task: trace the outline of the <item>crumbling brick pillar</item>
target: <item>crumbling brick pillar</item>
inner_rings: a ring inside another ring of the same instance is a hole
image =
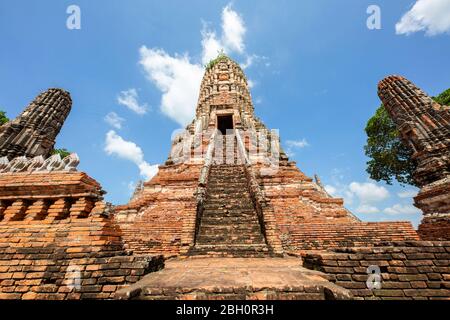
[[[438,104],[424,92],[402,76],[390,76],[379,82],[378,93],[387,111],[395,123],[404,144],[410,147],[413,152],[412,158],[417,161],[417,168],[413,175],[414,179],[422,189],[415,198],[415,206],[421,209],[424,213],[423,226],[419,227],[419,232],[423,239],[433,240],[450,240],[450,191],[450,107]],[[435,227],[431,226],[436,222]]]
[[[42,156],[46,158],[50,155],[55,143],[55,139],[71,109],[72,101],[69,93],[61,89],[53,88],[39,94],[22,113],[15,119],[1,126],[0,131],[0,157],[7,157],[11,160],[22,155],[31,158],[37,156]]]

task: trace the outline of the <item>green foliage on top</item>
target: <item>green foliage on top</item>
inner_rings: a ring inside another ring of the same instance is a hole
[[[2,111],[0,111],[0,125],[2,125],[8,122],[9,120],[6,116],[6,112]]]
[[[450,88],[440,94],[436,97],[433,97],[434,100],[438,103],[442,105],[450,106]]]
[[[216,64],[220,62],[221,60],[226,59],[228,58],[222,50],[215,59],[212,59],[206,66],[205,64],[206,71],[208,71],[213,68]]]
[[[60,149],[54,149],[51,154],[53,155],[55,154],[59,154],[62,159],[70,155],[71,153],[71,152],[64,148]]]
[[[378,181],[383,181],[390,185],[394,179],[402,184],[406,184],[415,185],[412,175],[418,164],[411,158],[412,152],[408,147],[403,144],[399,137],[399,133],[395,125],[382,104],[377,110],[375,114],[367,123],[365,130],[368,137],[367,142],[364,148],[366,154],[370,159],[367,163],[367,168],[366,170],[369,174],[371,179]],[[432,97],[438,103],[444,105],[450,105],[450,89],[447,89],[436,97]]]

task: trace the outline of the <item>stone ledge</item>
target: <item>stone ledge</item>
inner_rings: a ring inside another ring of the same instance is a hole
[[[324,274],[300,267],[301,261],[296,258],[199,258],[194,259],[188,258],[186,259],[174,259],[166,262],[166,268],[161,271],[148,275],[138,282],[116,292],[115,299],[125,300],[132,299],[153,300],[198,299],[202,300],[231,299],[251,300],[280,299],[285,300],[289,299],[304,300],[348,300],[353,298],[350,291],[330,282],[324,278]]]

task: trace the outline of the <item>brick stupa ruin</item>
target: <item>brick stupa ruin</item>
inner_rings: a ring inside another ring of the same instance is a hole
[[[421,188],[420,193],[415,198],[415,205],[423,211],[424,217],[419,227],[419,231],[422,239],[439,240],[450,240],[450,107],[438,104],[424,92],[402,76],[390,76],[379,83],[379,95],[384,104],[386,109],[394,121],[399,131],[402,140],[413,152],[412,158],[417,162],[417,168],[414,173],[414,178],[417,184]]]
[[[303,174],[281,149],[277,131],[269,130],[254,114],[254,108],[245,76],[240,66],[225,56],[221,56],[208,66],[202,81],[195,119],[187,128],[174,139],[171,152],[166,164],[160,167],[158,175],[140,187],[128,205],[116,207],[116,216],[132,251],[144,253],[160,253],[165,255],[192,254],[243,255],[280,254],[307,249],[320,249],[351,245],[365,245],[374,241],[394,240],[417,240],[418,236],[409,222],[369,223],[360,221],[345,208],[342,199],[330,197],[320,184]]]
[[[0,244],[0,299],[222,299],[320,299],[445,298],[450,296],[450,245],[448,235],[448,107],[428,103],[425,95],[411,87],[404,88],[405,81],[388,78],[380,86],[380,95],[398,126],[405,140],[413,139],[424,168],[431,170],[429,176],[420,168],[416,176],[423,181],[423,189],[416,198],[416,205],[424,210],[425,217],[418,234],[409,222],[362,222],[344,207],[343,200],[331,197],[317,179],[313,180],[300,171],[281,149],[277,131],[267,129],[256,116],[245,76],[240,66],[225,56],[220,56],[207,67],[201,86],[195,118],[185,130],[174,137],[170,155],[155,177],[139,186],[128,204],[112,207],[105,203],[101,186],[85,173],[77,171],[78,158],[75,154],[62,159],[57,155],[50,156],[55,137],[70,109],[70,96],[62,90],[43,93],[17,120],[0,128]],[[386,287],[374,290],[367,288],[367,267],[376,261]],[[36,107],[40,114],[28,117]],[[406,113],[410,118],[398,117]],[[395,111],[401,107],[408,111]]]

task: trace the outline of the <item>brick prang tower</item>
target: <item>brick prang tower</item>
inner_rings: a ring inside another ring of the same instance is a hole
[[[72,101],[69,93],[61,89],[51,88],[37,96],[33,102],[14,120],[0,127],[0,157],[8,157],[9,160],[19,156],[24,156],[29,158],[38,156],[49,157],[54,147],[56,137],[60,131],[63,124],[71,109]]]
[[[417,168],[413,175],[414,180],[421,189],[420,193],[415,198],[415,205],[424,212],[424,218],[419,228],[419,232],[422,238],[431,240],[436,239],[441,240],[450,239],[450,107],[441,105],[437,103],[423,91],[402,76],[390,76],[379,82],[378,93],[386,109],[399,131],[400,137],[404,144],[410,147],[413,153],[412,158],[417,161]]]

